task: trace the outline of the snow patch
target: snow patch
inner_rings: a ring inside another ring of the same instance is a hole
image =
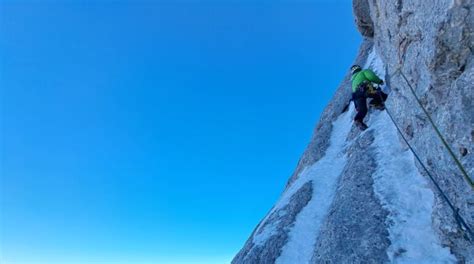
[[[280,221],[270,221],[260,233],[256,233],[253,238],[253,242],[256,246],[260,246],[264,244],[272,235],[276,233],[278,225]]]
[[[330,140],[330,144],[323,158],[307,168],[302,172],[298,179],[283,196],[280,202],[283,204],[288,202],[289,197],[301,187],[306,181],[312,180],[313,186],[312,198],[299,214],[296,218],[294,225],[290,231],[288,241],[282,249],[282,253],[276,261],[275,264],[294,263],[309,263],[314,251],[314,246],[322,223],[326,216],[335,194],[338,180],[346,163],[346,157],[343,151],[346,145],[346,139],[351,127],[352,122],[351,117],[354,112],[352,104],[350,110],[340,116],[333,124],[333,128]]]

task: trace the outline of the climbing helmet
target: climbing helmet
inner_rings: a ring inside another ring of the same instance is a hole
[[[351,73],[352,75],[362,70],[362,68],[358,65],[353,65],[351,68]]]

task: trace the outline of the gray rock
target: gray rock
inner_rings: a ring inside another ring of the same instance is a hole
[[[353,11],[355,18],[355,23],[359,31],[363,36],[371,38],[374,36],[374,27],[370,12],[368,0],[354,0],[353,3]]]

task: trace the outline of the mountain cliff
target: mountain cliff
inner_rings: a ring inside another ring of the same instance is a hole
[[[280,198],[255,229],[232,263],[395,263],[474,263],[474,190],[472,185],[474,166],[474,108],[474,2],[470,0],[448,0],[430,1],[408,0],[353,0],[353,6],[356,25],[364,39],[354,63],[373,70],[387,82],[382,89],[389,94],[385,111],[371,110],[365,120],[370,128],[362,132],[351,124],[356,111],[351,101],[349,72],[321,116],[310,142]],[[340,65],[346,69],[351,65]]]

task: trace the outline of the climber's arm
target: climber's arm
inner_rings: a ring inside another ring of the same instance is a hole
[[[367,79],[372,82],[375,83],[379,84],[383,84],[383,80],[378,77],[372,70],[368,69],[363,71],[366,78]]]

